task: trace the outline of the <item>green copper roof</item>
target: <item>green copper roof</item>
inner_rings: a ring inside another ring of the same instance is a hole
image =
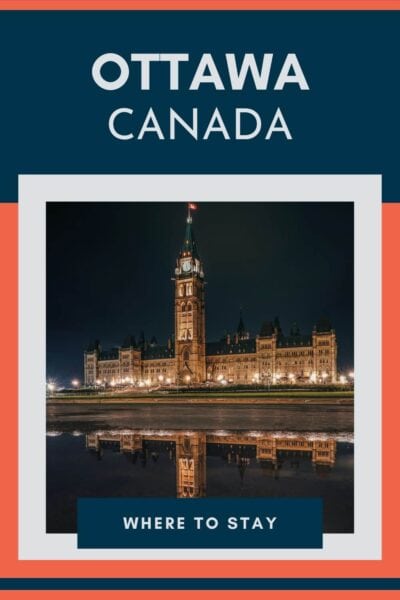
[[[192,224],[192,216],[188,216],[186,221],[185,238],[182,247],[181,254],[190,253],[194,258],[199,258],[196,241],[195,240]]]

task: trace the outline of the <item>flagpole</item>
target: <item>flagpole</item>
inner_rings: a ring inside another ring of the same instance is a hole
[[[197,209],[197,205],[195,203],[189,202],[188,203],[188,212],[187,221],[188,223],[192,223],[192,215],[191,217],[192,211]]]

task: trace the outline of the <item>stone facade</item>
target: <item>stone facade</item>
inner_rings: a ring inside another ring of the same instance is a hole
[[[288,336],[283,334],[278,318],[263,323],[257,336],[253,337],[246,331],[241,313],[236,332],[216,342],[206,342],[204,271],[193,232],[192,217],[189,210],[186,226],[184,242],[178,257],[175,270],[175,333],[165,346],[160,346],[154,338],[147,344],[142,333],[137,343],[133,335],[126,338],[121,346],[107,351],[102,350],[98,341],[90,345],[84,354],[84,378],[86,386],[130,384],[139,386],[204,384],[214,382],[222,385],[237,384],[251,385],[256,384],[335,383],[337,375],[337,345],[335,332],[327,320],[319,320],[310,335],[302,335],[294,323]]]

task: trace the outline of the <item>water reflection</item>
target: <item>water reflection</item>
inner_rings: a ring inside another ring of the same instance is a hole
[[[75,422],[67,434],[61,427],[47,433],[47,532],[52,533],[76,532],[76,498],[81,497],[164,497],[193,498],[212,497],[322,497],[324,506],[324,532],[353,532],[353,433],[332,433],[279,430],[224,430],[215,428],[194,431],[186,429],[110,429],[105,427],[90,431]]]
[[[156,461],[159,455],[153,444],[158,442],[166,445],[170,460],[174,462],[176,469],[176,496],[180,498],[201,497],[206,495],[207,480],[206,463],[207,453],[218,454],[229,463],[235,463],[238,467],[239,473],[242,480],[246,469],[252,459],[270,466],[271,472],[278,471],[286,457],[290,457],[290,468],[297,471],[300,466],[299,457],[308,459],[315,471],[329,472],[335,463],[336,453],[336,441],[334,437],[291,434],[277,434],[269,432],[246,433],[240,432],[215,432],[195,431],[191,432],[173,431],[147,431],[133,430],[121,432],[94,432],[86,435],[86,447],[97,454],[97,458],[101,460],[104,450],[114,448],[120,452],[133,455],[134,463],[139,457],[144,467],[148,458]]]

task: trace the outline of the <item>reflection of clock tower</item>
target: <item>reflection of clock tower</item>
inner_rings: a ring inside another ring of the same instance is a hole
[[[178,381],[185,384],[206,382],[205,352],[205,312],[204,289],[204,276],[203,267],[199,257],[192,227],[191,209],[196,209],[195,205],[189,204],[184,243],[178,258],[175,273],[175,352]]]

